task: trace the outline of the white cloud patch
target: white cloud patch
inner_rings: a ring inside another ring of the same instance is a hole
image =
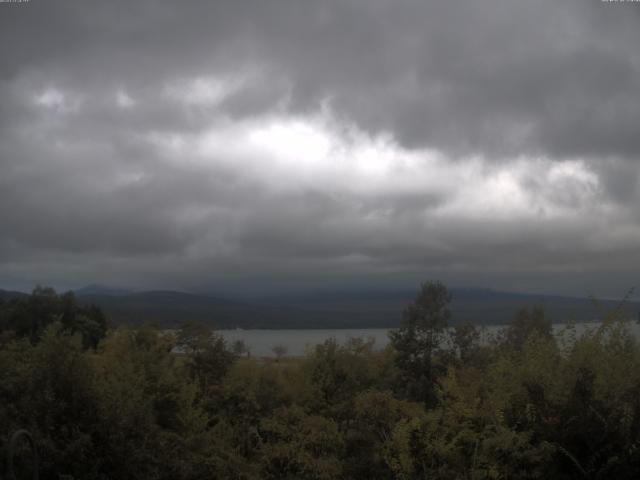
[[[38,106],[48,110],[60,113],[68,113],[78,111],[81,105],[81,100],[78,96],[74,96],[64,92],[54,87],[49,87],[34,95],[33,99],[33,103]]]
[[[444,153],[428,149],[405,149],[388,134],[372,136],[358,129],[355,125],[342,123],[324,110],[308,116],[271,115],[230,122],[224,119],[207,127],[200,133],[152,133],[147,138],[156,147],[158,155],[178,164],[191,164],[205,170],[230,169],[245,179],[274,192],[298,192],[311,189],[329,194],[341,193],[368,199],[377,196],[413,197],[418,196],[441,196],[444,200],[432,212],[439,217],[478,219],[488,216],[505,221],[535,218],[569,218],[593,208],[605,208],[604,200],[597,175],[581,160],[558,161],[547,158],[517,158],[512,161],[495,164],[478,156],[453,160]]]
[[[466,216],[478,219],[487,218],[511,220],[572,218],[576,216],[588,215],[590,210],[600,210],[606,207],[606,201],[603,196],[597,175],[591,171],[585,162],[574,160],[560,162],[546,158],[520,158],[504,164],[488,165],[478,160],[469,162],[456,198],[439,213],[446,215]]]
[[[121,108],[126,109],[133,107],[136,103],[132,97],[128,94],[126,90],[122,89],[118,89],[116,93],[116,101],[117,105]]]
[[[192,78],[185,78],[169,82],[165,87],[165,95],[170,98],[175,100],[188,106],[197,107],[211,107],[217,105],[243,88],[249,81],[249,75],[228,75],[224,76],[205,75]]]

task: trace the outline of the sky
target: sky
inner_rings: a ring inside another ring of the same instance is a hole
[[[628,1],[552,0],[359,0],[57,1],[0,2],[0,288],[28,289],[38,283],[65,289],[94,283],[142,289],[160,288],[217,292],[248,292],[348,288],[406,288],[436,278],[450,285],[557,294],[621,296],[639,281],[640,254],[640,3]]]

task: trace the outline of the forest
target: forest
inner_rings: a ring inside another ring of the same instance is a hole
[[[400,327],[391,333],[391,344],[380,352],[369,339],[355,338],[342,345],[332,339],[314,347],[303,357],[256,358],[240,344],[229,345],[207,325],[185,321],[177,331],[163,331],[149,324],[139,326],[111,325],[99,308],[79,304],[72,293],[60,294],[49,288],[37,288],[28,296],[0,302],[0,472],[7,470],[8,437],[19,428],[30,431],[38,448],[40,479],[439,479],[638,478],[640,467],[640,347],[619,309],[611,312],[595,327],[580,336],[570,324],[555,335],[542,307],[524,306],[500,334],[482,342],[477,328],[469,324],[450,327],[452,296],[440,282],[426,282],[402,313]],[[16,478],[29,478],[33,464],[26,448],[16,453]]]

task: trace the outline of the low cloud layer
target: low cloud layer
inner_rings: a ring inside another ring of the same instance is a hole
[[[176,288],[232,292],[340,286],[408,286],[434,276],[455,284],[562,293],[616,295],[634,284],[640,255],[640,4],[591,1],[514,1],[442,2],[359,0],[216,2],[46,2],[0,5],[0,287],[27,288],[37,281],[70,288],[94,281],[141,288]]]

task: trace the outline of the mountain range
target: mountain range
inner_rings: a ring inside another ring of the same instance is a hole
[[[79,303],[92,303],[101,307],[113,324],[150,322],[171,328],[186,320],[201,321],[222,328],[366,328],[399,326],[403,310],[413,299],[416,292],[407,290],[385,291],[327,291],[266,297],[259,300],[233,300],[210,295],[163,290],[135,291],[97,285],[90,285],[74,291]],[[467,322],[482,325],[507,323],[521,307],[537,305],[543,306],[547,315],[553,322],[573,321],[577,322],[592,321],[619,306],[619,301],[608,300],[594,301],[587,298],[568,297],[504,292],[487,289],[463,288],[452,288],[452,324]],[[640,302],[626,302],[623,308],[629,318],[638,318]],[[24,293],[0,290],[0,298],[9,298],[24,295]]]

